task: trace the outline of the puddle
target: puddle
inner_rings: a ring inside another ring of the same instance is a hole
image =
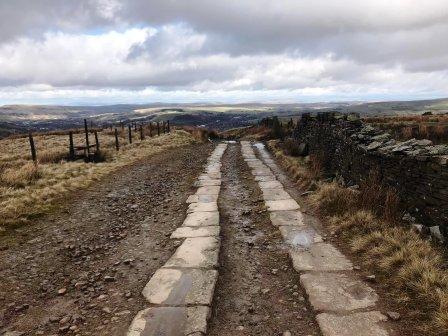
[[[265,146],[263,143],[257,142],[259,143],[255,143],[253,146],[257,148],[257,149],[264,150]]]

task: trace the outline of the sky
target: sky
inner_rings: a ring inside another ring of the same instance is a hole
[[[166,102],[239,103],[244,102],[289,103],[345,101],[411,100],[448,97],[448,1],[442,0],[221,0],[0,0],[0,104],[90,104],[143,103]]]

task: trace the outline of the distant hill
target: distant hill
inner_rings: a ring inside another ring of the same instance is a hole
[[[38,105],[10,105],[0,106],[0,137],[11,134],[29,131],[42,131],[58,129],[64,129],[82,126],[84,117],[96,125],[112,125],[120,122],[157,121],[169,120],[174,124],[203,126],[208,128],[225,129],[249,125],[266,116],[275,115],[286,117],[297,115],[306,112],[330,111],[347,112],[357,112],[363,115],[389,115],[418,114],[429,111],[436,113],[448,113],[448,99],[442,99],[410,101],[370,102],[334,102],[286,104],[259,104],[255,103],[227,105],[223,104],[170,104],[156,103],[140,105],[136,104],[123,104],[103,106],[60,106]]]

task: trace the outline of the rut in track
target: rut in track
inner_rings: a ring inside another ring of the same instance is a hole
[[[222,188],[219,200],[221,235],[222,242],[218,283],[215,291],[213,316],[210,322],[208,336],[239,335],[279,335],[288,330],[294,335],[320,335],[312,313],[305,300],[304,293],[299,285],[299,275],[292,269],[286,248],[277,229],[272,226],[264,206],[260,191],[242,157],[239,144],[231,144],[228,148],[222,160],[223,166]]]

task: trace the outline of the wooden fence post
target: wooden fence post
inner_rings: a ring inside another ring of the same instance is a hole
[[[150,122],[149,125],[149,136],[152,137],[152,122]]]
[[[160,124],[161,123],[157,122],[157,135],[160,136]]]
[[[96,150],[97,154],[100,150],[100,145],[97,131],[95,129],[94,134],[95,138]]]
[[[143,127],[144,126],[140,125],[140,140],[143,141],[144,140],[144,136]]]
[[[69,158],[70,160],[74,160],[75,158],[74,141],[73,140],[73,133],[71,130],[69,133]]]
[[[119,146],[118,131],[116,127],[115,130],[115,146],[117,151],[119,151]]]
[[[37,156],[35,146],[34,140],[31,132],[29,132],[29,139],[31,151],[32,159],[35,162],[33,163],[37,163]]]
[[[162,126],[164,135],[166,132],[166,123],[167,122],[163,121],[163,125]]]
[[[128,129],[129,143],[132,144],[132,133],[131,124],[128,124]]]
[[[134,126],[134,130],[136,133],[138,129],[137,128],[137,124],[135,121]]]
[[[86,140],[86,150],[87,160],[90,161],[90,148],[89,139],[88,128],[87,119],[84,119],[85,136]]]
[[[167,128],[169,134],[170,132],[170,122],[168,119],[167,124]]]

